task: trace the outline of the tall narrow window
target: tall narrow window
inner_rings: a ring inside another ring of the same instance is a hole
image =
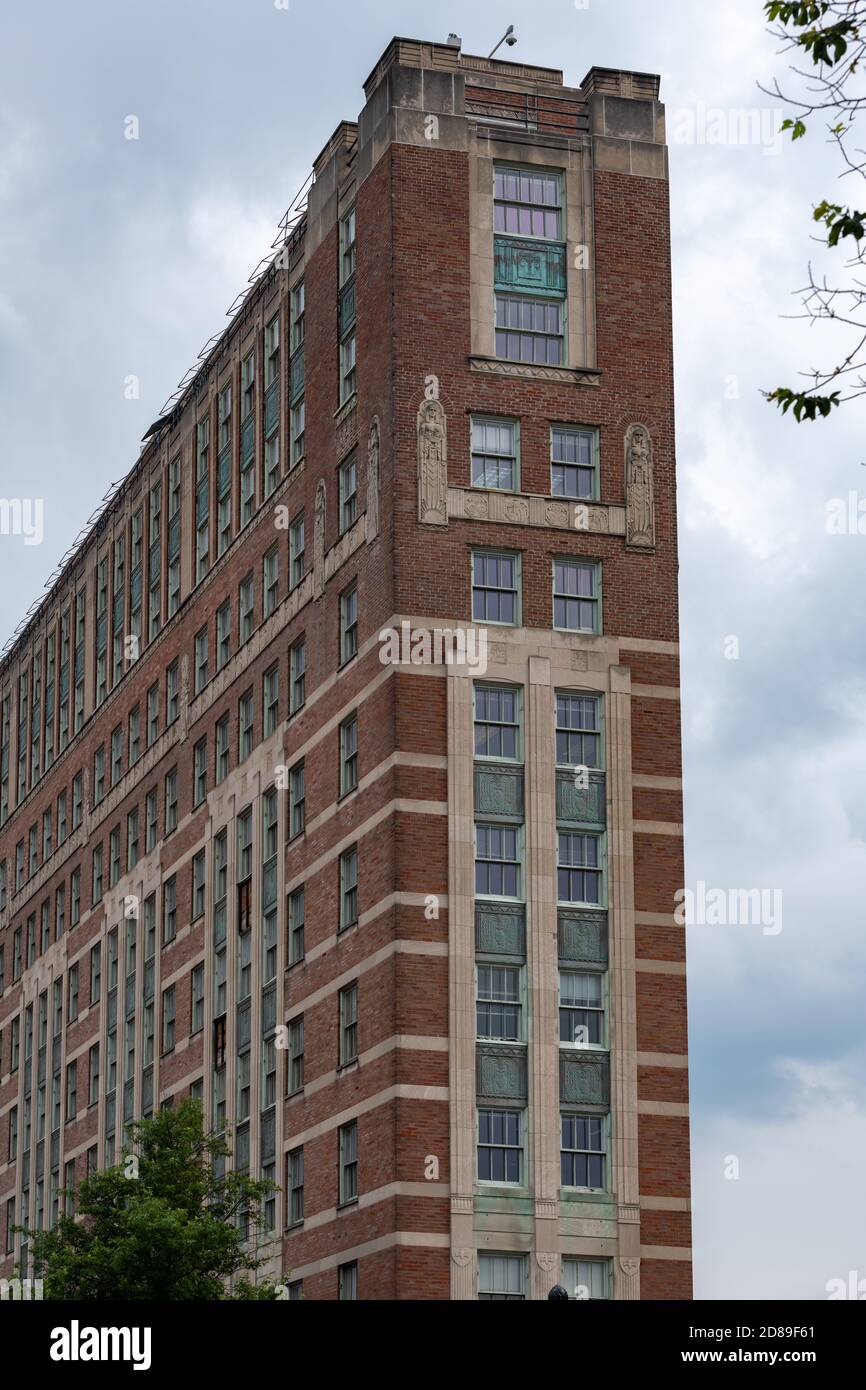
[[[358,1014],[358,986],[356,981],[339,992],[339,1062],[341,1066],[357,1060],[358,1054],[357,1036]]]
[[[304,706],[305,698],[306,655],[304,637],[300,637],[290,648],[290,714],[294,714]]]
[[[358,856],[357,845],[342,853],[339,862],[340,917],[340,930],[346,929],[358,922]]]
[[[354,790],[358,783],[358,714],[354,714],[340,726],[339,736],[340,742],[340,794],[344,795]]]
[[[341,664],[345,664],[357,654],[358,646],[358,600],[357,585],[353,583],[340,596],[340,658]]]
[[[564,235],[563,182],[560,173],[496,165],[494,169],[494,259],[496,354],[501,358],[544,365],[562,365],[565,361],[565,320],[567,276]]]
[[[196,583],[200,582],[209,571],[209,519],[210,515],[209,468],[209,418],[205,417],[197,424],[196,453],[196,503],[195,524],[196,528],[195,567]]]
[[[339,1204],[345,1204],[357,1200],[358,1194],[358,1134],[357,1121],[352,1121],[339,1128]]]
[[[290,588],[294,589],[302,580],[306,571],[304,515],[303,511],[291,524],[289,535],[289,550],[290,572],[289,578]]]
[[[357,518],[357,459],[354,454],[339,467],[339,528],[341,534],[351,528]]]

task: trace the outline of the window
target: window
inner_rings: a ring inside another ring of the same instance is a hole
[[[557,887],[558,901],[564,903],[578,903],[598,906],[602,901],[602,877],[600,836],[596,834],[558,831],[558,854]]]
[[[244,359],[242,365],[242,418],[246,420],[253,412],[255,405],[255,354],[252,350]]]
[[[358,1200],[357,1121],[352,1121],[339,1128],[339,1204],[345,1204]]]
[[[339,1301],[356,1301],[358,1297],[358,1269],[356,1261],[338,1266],[338,1291]]]
[[[68,974],[67,1013],[67,1021],[71,1023],[77,1020],[79,1012],[79,968],[77,963],[70,966]]]
[[[605,1190],[605,1117],[601,1115],[588,1115],[562,1113],[561,1118],[561,1183],[563,1187]]]
[[[339,469],[339,530],[341,535],[352,527],[357,517],[357,457],[353,454]]]
[[[196,635],[194,641],[194,693],[198,694],[206,686],[209,676],[208,670],[209,652],[208,628],[204,627]]]
[[[358,1059],[357,1035],[358,1007],[358,986],[356,981],[339,992],[339,1065],[343,1066]]]
[[[158,684],[154,684],[147,692],[147,732],[146,745],[149,749],[154,743],[159,733],[159,689]]]
[[[69,1123],[77,1117],[77,1062],[73,1061],[67,1065],[66,1074],[66,1122]]]
[[[192,921],[198,920],[204,915],[205,907],[206,863],[205,851],[202,850],[194,856],[192,863]]]
[[[302,1224],[304,1217],[304,1152],[302,1147],[289,1153],[287,1157],[287,1190],[288,1194],[287,1213],[287,1226]]]
[[[215,780],[218,785],[228,776],[229,766],[229,716],[225,715],[218,722],[215,729],[216,749],[216,761]]]
[[[72,873],[70,879],[70,926],[74,927],[80,920],[81,886],[81,870],[78,866]]]
[[[217,611],[216,618],[216,667],[217,671],[223,668],[230,658],[231,652],[231,607],[230,600],[226,600]]]
[[[357,363],[356,332],[354,326],[340,344],[340,399],[341,403],[350,399],[356,390],[356,369]]]
[[[600,566],[596,563],[573,560],[553,560],[553,622],[556,629],[566,631],[596,633],[601,631],[599,619]]]
[[[72,784],[72,829],[74,830],[79,827],[82,821],[83,805],[82,774],[79,772],[74,778]]]
[[[520,692],[515,689],[475,685],[474,742],[476,758],[519,761],[522,755],[520,717]]]
[[[477,1159],[479,1182],[509,1183],[519,1185],[522,1179],[522,1112],[499,1109],[484,1109],[479,1111]]]
[[[494,233],[496,353],[501,358],[548,365],[560,365],[565,361],[564,332],[566,275],[562,202],[562,177],[557,173],[497,166],[494,170]],[[535,253],[541,272],[541,281],[530,286],[520,278],[526,251]],[[537,247],[520,244],[527,239],[551,244],[540,258]]]
[[[239,762],[243,762],[253,751],[253,691],[249,690],[240,698],[238,710],[239,750]]]
[[[521,852],[521,829],[517,826],[489,824],[477,824],[475,828],[475,890],[477,896],[515,899],[520,899],[522,891]]]
[[[94,1105],[98,1102],[99,1096],[99,1044],[94,1044],[89,1051],[89,1105]]]
[[[93,778],[93,805],[98,805],[104,797],[105,791],[105,752],[104,745],[100,745],[95,751],[94,755]]]
[[[559,766],[598,768],[602,767],[601,718],[601,698],[597,696],[557,692],[555,710],[556,761]]]
[[[266,326],[264,336],[265,366],[265,389],[276,381],[279,375],[279,363],[280,329],[279,316],[275,315]]]
[[[478,1039],[512,1042],[522,1041],[521,1020],[521,972],[518,966],[504,966],[479,963],[477,967],[477,1035]]]
[[[340,664],[345,664],[357,654],[358,646],[358,606],[357,585],[353,584],[340,595]]]
[[[176,659],[168,668],[166,674],[166,728],[174,723],[179,713],[179,691],[180,687],[179,672],[179,664]]]
[[[201,1031],[204,1025],[204,965],[200,964],[192,970],[191,991],[191,1034]]]
[[[101,899],[103,891],[103,847],[100,843],[94,848],[92,858],[92,904],[96,903]]]
[[[146,832],[145,847],[147,853],[155,848],[157,841],[157,792],[155,788],[147,793],[145,805]]]
[[[520,1301],[526,1298],[525,1258],[521,1255],[505,1255],[479,1254],[479,1274],[478,1295],[479,1301]]]
[[[344,929],[358,922],[358,858],[357,845],[342,853],[339,862],[340,915],[340,930]]]
[[[570,1298],[578,1300],[610,1299],[610,1262],[602,1259],[564,1259],[562,1263],[562,1282],[568,1293]]]
[[[304,1085],[304,1020],[302,1015],[289,1024],[288,1050],[289,1058],[289,1070],[288,1075],[289,1095],[302,1089]]]
[[[207,739],[205,736],[195,744],[193,752],[193,760],[194,764],[193,773],[193,806],[197,807],[204,802],[207,791]]]
[[[292,290],[291,301],[291,349],[293,353],[304,345],[305,333],[305,286],[302,279]]]
[[[244,644],[252,635],[254,623],[253,619],[254,611],[254,579],[251,572],[245,578],[239,586],[239,645]]]
[[[163,944],[167,944],[174,940],[176,935],[176,877],[173,876],[166,880],[163,886]]]
[[[43,812],[42,821],[42,857],[43,863],[49,859],[52,853],[52,810],[50,807]]]
[[[295,467],[302,462],[305,456],[305,401],[303,395],[292,407],[290,414],[291,451],[291,467]]]
[[[267,618],[275,611],[278,599],[279,575],[279,554],[277,546],[273,546],[263,558],[263,618]]]
[[[58,848],[64,843],[68,832],[67,794],[65,790],[58,795],[57,802],[57,844]],[[4,893],[0,893],[0,910],[4,904]],[[5,862],[2,871],[5,880]]]
[[[280,476],[280,435],[276,426],[274,432],[265,440],[265,497],[270,496],[278,485]]]
[[[340,222],[340,273],[339,282],[342,287],[355,274],[356,266],[356,215],[354,207]]]
[[[507,625],[517,625],[520,620],[520,560],[517,554],[486,551],[477,551],[472,554],[472,616],[474,621]]]
[[[138,862],[139,854],[139,814],[137,806],[127,813],[127,872],[131,871]]]
[[[141,751],[140,732],[140,708],[137,704],[130,712],[128,718],[128,754],[130,767],[134,766],[140,758]]]
[[[305,702],[305,640],[302,636],[290,647],[290,684],[289,713],[293,714],[302,708]]]
[[[263,676],[263,738],[266,738],[276,730],[279,722],[279,665],[274,665]]]
[[[163,1054],[172,1051],[175,1045],[175,1010],[176,1006],[175,987],[173,986],[163,992],[162,997],[162,1017],[163,1023],[162,1048]]]
[[[291,769],[289,775],[289,839],[303,833],[305,826],[305,786],[304,763],[300,762]]]
[[[304,516],[302,512],[291,524],[289,534],[289,551],[290,573],[289,580],[291,589],[295,588],[303,579],[305,572],[305,531]]]
[[[209,418],[206,417],[197,424],[196,445],[195,550],[195,582],[199,583],[208,573],[209,565],[209,523],[210,503],[209,480]]]
[[[339,733],[340,753],[340,794],[344,795],[356,789],[358,784],[358,721],[357,714],[352,714],[340,727]]]
[[[177,788],[178,784],[177,769],[173,767],[165,777],[165,835],[171,834],[176,828],[178,821],[178,795]]]
[[[101,996],[101,943],[97,943],[90,951],[90,1002],[91,1006],[99,1001]]]
[[[557,241],[562,239],[561,198],[561,179],[558,174],[526,169],[520,169],[497,166],[494,172],[494,229],[497,233]]]
[[[109,886],[114,887],[120,878],[120,828],[116,825],[109,834]]]
[[[564,353],[564,303],[521,296],[497,294],[495,314],[496,357],[544,365],[562,365]]]
[[[598,436],[595,430],[561,426],[554,426],[551,430],[551,496],[579,500],[592,500],[598,497]]]
[[[601,973],[561,970],[559,992],[560,1043],[587,1047],[605,1047],[606,1041],[603,977]]]
[[[304,951],[305,892],[303,885],[290,893],[288,901],[288,962],[291,966],[304,958]]]
[[[111,734],[111,750],[110,783],[113,788],[119,781],[122,773],[122,760],[123,738],[122,726],[117,726]]]
[[[514,421],[509,421],[474,417],[471,424],[472,486],[479,488],[514,491],[519,487],[518,424]]]

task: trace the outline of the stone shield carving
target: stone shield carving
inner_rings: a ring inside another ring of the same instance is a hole
[[[626,542],[629,547],[651,549],[655,547],[653,458],[653,448],[649,431],[643,424],[635,423],[630,426],[625,437],[626,532]]]
[[[417,420],[418,460],[418,518],[421,523],[447,526],[447,423],[444,408],[438,399],[425,399],[419,408]]]

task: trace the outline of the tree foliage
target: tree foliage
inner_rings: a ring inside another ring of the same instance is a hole
[[[854,185],[850,190],[854,199],[860,191],[857,182],[866,176],[866,150],[858,146],[858,120],[866,111],[866,85],[860,80],[866,44],[866,0],[765,0],[764,11],[792,60],[793,86],[785,92],[776,81],[769,93],[782,99],[793,111],[780,128],[796,141],[821,132],[835,149],[840,162],[840,176]],[[825,197],[812,209],[820,243],[843,258],[834,278],[816,277],[810,263],[807,285],[799,291],[804,317],[814,323],[832,321],[844,331],[844,352],[834,365],[803,372],[811,384],[802,391],[784,385],[765,393],[768,400],[799,421],[828,417],[837,406],[866,392],[866,213],[852,204]]]
[[[242,1225],[247,1223],[251,1239],[260,1225],[263,1200],[273,1191],[273,1185],[231,1172],[221,1175],[221,1161],[231,1152],[223,1139],[204,1134],[199,1103],[187,1101],[128,1127],[129,1143],[119,1166],[89,1174],[74,1194],[75,1216],[62,1215],[50,1231],[30,1233],[35,1274],[44,1280],[44,1298],[56,1300],[185,1300],[272,1299],[282,1295],[268,1280],[255,1285],[246,1277],[262,1264],[251,1252]]]

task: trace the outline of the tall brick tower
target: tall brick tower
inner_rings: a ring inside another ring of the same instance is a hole
[[[14,1226],[46,1227],[86,1170],[118,1159],[126,1122],[192,1093],[211,1127],[230,1136],[234,1166],[278,1183],[257,1248],[294,1298],[543,1299],[558,1281],[576,1298],[689,1298],[691,1289],[684,930],[674,922],[675,889],[683,882],[671,308],[666,149],[657,77],[593,67],[577,89],[552,69],[466,56],[457,45],[393,39],[368,79],[358,124],[342,123],[317,159],[306,209],[217,342],[150,430],[140,457],[3,657],[0,681],[0,1275],[29,1254]]]

